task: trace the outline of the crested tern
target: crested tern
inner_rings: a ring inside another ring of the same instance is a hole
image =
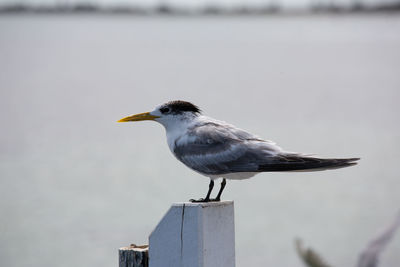
[[[168,146],[175,157],[191,169],[205,176],[210,178],[209,188],[205,197],[198,200],[191,199],[192,202],[220,201],[227,179],[237,180],[250,178],[259,173],[264,172],[311,171],[334,169],[355,165],[358,158],[319,158],[285,151],[271,141],[264,140],[257,136],[227,123],[204,116],[198,106],[186,101],[176,100],[159,105],[152,111],[129,116],[118,120],[118,122],[153,120],[165,126]],[[222,178],[220,189],[215,199],[210,197],[214,184],[214,180]]]

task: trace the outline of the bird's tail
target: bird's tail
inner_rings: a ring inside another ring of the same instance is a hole
[[[339,158],[341,159],[333,158],[326,159],[320,158],[312,157],[296,154],[282,154],[274,158],[277,159],[270,162],[259,166],[259,171],[263,172],[274,171],[317,171],[342,168],[352,166],[357,164],[357,161],[361,158]]]

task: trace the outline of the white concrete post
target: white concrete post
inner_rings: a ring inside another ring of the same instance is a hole
[[[223,201],[221,202],[197,203],[177,203],[172,206],[151,234],[149,238],[149,267],[235,267],[235,243],[234,220],[234,208],[233,201]]]

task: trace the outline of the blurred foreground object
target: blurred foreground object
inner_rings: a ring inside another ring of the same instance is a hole
[[[302,242],[300,239],[296,239],[295,243],[297,252],[303,261],[307,266],[314,267],[331,267],[331,266],[325,263],[325,261],[321,258],[319,254],[318,254],[310,248],[305,249],[302,244]]]
[[[384,228],[368,243],[366,247],[361,253],[358,260],[357,267],[378,267],[378,259],[380,254],[391,240],[400,224],[400,211],[396,217],[394,221]],[[310,248],[306,249],[302,246],[302,241],[298,238],[295,243],[298,254],[305,264],[310,267],[331,267],[314,251]]]
[[[384,249],[391,240],[400,224],[400,211],[399,211],[394,221],[386,227],[382,229],[382,231],[377,234],[375,238],[370,241],[365,249],[361,252],[357,266],[358,267],[374,267],[378,266],[378,259],[379,255]]]

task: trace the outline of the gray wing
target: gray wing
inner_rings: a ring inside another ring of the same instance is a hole
[[[189,129],[186,136],[187,140],[175,140],[174,155],[187,166],[201,173],[208,175],[217,175],[236,172],[255,172],[259,170],[259,166],[267,163],[282,150],[272,142],[263,140],[247,132],[230,125],[211,122],[206,122],[200,125],[197,125]]]
[[[400,225],[400,211],[397,216],[393,222],[389,225],[380,233],[368,243],[367,247],[361,252],[358,262],[357,267],[374,267],[378,266],[378,259],[380,254],[393,237],[397,229]]]
[[[272,142],[263,140],[247,132],[228,124],[209,122],[204,122],[189,129],[186,135],[175,141],[174,152],[175,156],[186,165],[194,170],[206,175],[218,175],[230,173],[245,172],[265,172],[288,171],[311,171],[341,168],[355,165],[358,158],[332,159],[324,159],[306,156],[300,154],[285,152],[279,147]]]

